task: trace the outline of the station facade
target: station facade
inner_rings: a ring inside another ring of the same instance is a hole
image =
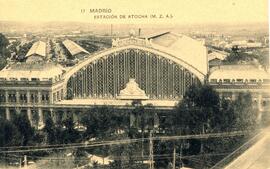
[[[101,51],[83,56],[75,66],[65,68],[53,62],[21,63],[10,65],[0,71],[0,107],[2,115],[9,120],[17,112],[26,112],[30,121],[35,126],[43,126],[45,114],[50,114],[56,122],[67,116],[72,115],[77,121],[80,117],[80,113],[84,113],[86,109],[104,105],[111,106],[121,109],[131,109],[135,107],[134,103],[139,101],[140,105],[153,107],[157,110],[164,111],[173,109],[178,102],[182,99],[184,94],[190,86],[195,85],[207,84],[211,85],[220,93],[220,97],[225,97],[229,99],[235,99],[238,93],[243,92],[251,92],[254,100],[259,107],[260,112],[267,112],[269,108],[270,94],[269,96],[270,80],[269,74],[265,71],[255,66],[241,65],[213,67],[210,71],[208,67],[207,49],[202,42],[198,41],[186,36],[169,32],[164,33],[142,38],[132,36],[122,39],[114,39],[112,43],[112,47]]]

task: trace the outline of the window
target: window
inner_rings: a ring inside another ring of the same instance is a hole
[[[223,79],[223,82],[226,83],[230,83],[230,79]]]
[[[21,93],[20,96],[20,102],[25,103],[27,102],[27,97],[26,93]]]
[[[10,78],[10,80],[15,81],[17,81],[17,78]]]
[[[22,78],[19,80],[24,81],[28,81],[28,78]]]
[[[31,81],[39,81],[39,78],[31,78]]]
[[[38,102],[38,98],[37,93],[31,93],[31,102],[33,103],[37,103]]]
[[[46,101],[49,101],[49,94],[46,94],[45,97]]]
[[[236,82],[238,82],[242,83],[243,81],[243,79],[236,79]]]
[[[8,94],[8,98],[9,102],[16,102],[16,94],[12,92]]]
[[[6,101],[5,98],[5,91],[4,90],[0,90],[0,102],[3,103]]]
[[[217,79],[211,79],[210,82],[213,83],[217,83]]]
[[[252,83],[256,83],[256,79],[250,79],[251,84]]]
[[[49,101],[49,96],[48,92],[44,92],[41,94],[41,98],[42,102],[46,102],[45,103]]]
[[[262,104],[263,104],[263,107],[269,107],[270,105],[270,100],[264,100]]]

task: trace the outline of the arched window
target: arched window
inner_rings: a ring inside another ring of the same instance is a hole
[[[181,98],[189,87],[192,85],[200,85],[200,80],[192,72],[178,64],[167,58],[156,54],[136,49],[127,49],[129,50],[124,50],[113,55],[111,54],[100,59],[92,62],[79,70],[70,77],[67,83],[67,99],[85,97],[89,98],[93,97],[100,98],[115,98],[119,94],[120,90],[124,89],[126,84],[130,78],[134,78],[141,89],[145,91],[146,95],[151,99],[174,99]]]

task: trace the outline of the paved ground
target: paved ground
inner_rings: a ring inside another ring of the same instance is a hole
[[[269,128],[263,131],[265,135],[255,144],[246,151],[240,156],[227,166],[225,169],[270,169],[270,130]]]

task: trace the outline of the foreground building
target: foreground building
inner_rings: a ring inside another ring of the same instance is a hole
[[[221,65],[213,68],[209,72],[208,83],[219,93],[220,97],[226,99],[235,100],[239,94],[239,93],[243,93],[247,92],[251,93],[253,100],[254,105],[259,111],[259,118],[261,118],[261,115],[268,116],[270,108],[270,92],[269,88],[270,84],[269,74],[265,70],[260,67],[253,65]]]
[[[79,63],[70,68],[65,70],[61,66],[50,63],[42,63],[30,64],[26,63],[11,65],[0,71],[0,106],[7,119],[12,118],[12,114],[19,112],[26,112],[32,124],[42,126],[44,122],[44,114],[50,114],[55,122],[68,115],[73,115],[75,120],[80,117],[77,113],[82,113],[88,108],[99,106],[107,105],[116,107],[120,109],[129,109],[134,107],[135,103],[153,107],[158,110],[163,111],[172,109],[182,99],[184,94],[191,85],[197,85],[208,83],[218,90],[222,95],[227,97],[227,93],[235,93],[243,91],[250,91],[254,93],[254,99],[262,107],[264,101],[269,102],[270,97],[267,91],[270,87],[269,80],[269,74],[264,71],[254,67],[252,70],[248,68],[253,74],[247,73],[238,70],[238,66],[227,68],[220,67],[209,71],[208,66],[207,50],[203,43],[195,40],[186,36],[168,32],[155,35],[144,38],[137,38],[132,35],[129,38],[113,40],[112,47],[95,53],[83,58]],[[237,77],[228,77],[236,72]]]

